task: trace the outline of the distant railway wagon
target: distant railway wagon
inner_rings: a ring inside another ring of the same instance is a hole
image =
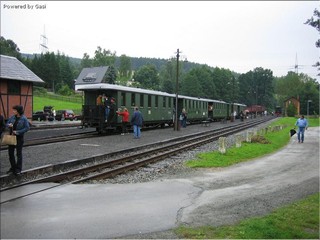
[[[241,112],[245,113],[245,111],[247,107],[247,105],[238,103],[233,103],[234,109],[234,110],[236,113],[236,118],[239,118]]]
[[[247,107],[246,110],[248,113],[256,114],[260,114],[264,113],[266,109],[265,106],[257,105],[254,105]]]
[[[275,111],[276,116],[278,116],[282,115],[282,108],[280,106],[276,106]]]
[[[115,114],[110,118],[106,120],[105,110],[105,106],[101,105],[97,105],[97,98],[101,95],[105,95],[108,99],[115,98],[115,110],[122,110],[127,107],[131,117],[135,106],[139,107],[144,119],[144,127],[151,127],[159,126],[163,127],[167,124],[170,125],[174,124],[176,104],[176,95],[163,92],[117,85],[105,83],[97,83],[95,84],[83,84],[76,86],[76,90],[84,91],[83,118],[82,125],[95,128],[98,132],[102,132],[110,130],[119,130],[121,127],[121,118]],[[230,103],[222,101],[178,95],[178,117],[184,108],[187,113],[187,120],[190,124],[204,120],[208,120],[215,121],[228,118],[230,115]],[[238,104],[237,107],[242,108],[242,104]]]

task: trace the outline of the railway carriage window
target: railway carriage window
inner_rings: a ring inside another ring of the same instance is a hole
[[[6,82],[8,83],[8,94],[13,95],[19,95],[21,91],[21,86],[20,81],[10,81]]]
[[[165,109],[166,105],[166,97],[164,95],[163,100],[163,106]]]
[[[143,107],[144,105],[144,94],[140,94],[140,107]]]
[[[131,95],[131,106],[135,106],[136,102],[135,99],[135,95],[133,92]]]
[[[126,94],[127,93],[123,92],[121,94],[121,106],[126,106]]]
[[[169,98],[168,101],[168,108],[170,108],[171,110],[172,104],[172,98]]]
[[[159,98],[158,100],[159,96],[155,96],[155,107],[158,107],[158,102]]]
[[[148,95],[148,107],[150,108],[152,103],[152,99],[151,95]]]

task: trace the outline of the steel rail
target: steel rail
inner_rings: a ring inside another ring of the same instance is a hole
[[[231,126],[210,131],[211,132],[205,134],[201,133],[196,136],[192,136],[179,142],[172,144],[172,143],[168,146],[157,147],[151,150],[144,151],[143,153],[137,153],[130,156],[123,157],[109,161],[96,164],[67,171],[53,175],[20,183],[16,185],[3,188],[1,188],[1,192],[4,191],[34,183],[54,182],[57,183],[65,182],[70,183],[79,183],[90,180],[112,177],[148,164],[152,162],[158,161],[182,151],[188,149],[216,140],[222,136],[227,136],[262,123],[263,121],[258,121],[258,122],[242,124],[241,126]],[[113,167],[113,169],[101,172],[101,170],[111,168]],[[87,174],[92,174],[89,176],[83,176]],[[81,179],[72,180],[77,177]],[[118,167],[119,164],[123,166]],[[137,162],[132,163],[133,161]],[[134,160],[139,159],[141,160]]]

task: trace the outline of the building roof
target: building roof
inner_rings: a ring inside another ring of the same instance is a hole
[[[108,66],[100,66],[102,67],[83,68],[81,72],[76,80],[75,85],[86,84],[96,84],[104,82],[106,73],[108,69]]]
[[[0,55],[1,62],[0,69],[1,69],[0,74],[0,78],[2,79],[6,79],[22,81],[28,81],[33,82],[44,83],[44,81],[35,74],[16,58],[10,56]]]
[[[286,102],[290,100],[295,100],[299,102],[299,99],[293,96],[292,96],[288,98],[283,101]]]

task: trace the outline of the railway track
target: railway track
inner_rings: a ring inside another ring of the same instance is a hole
[[[205,133],[191,134],[178,139],[174,139],[152,144],[135,149],[135,153],[131,148],[125,151],[79,160],[75,162],[54,165],[27,171],[23,174],[17,177],[1,177],[1,193],[9,190],[36,183],[56,183],[53,185],[45,186],[35,192],[44,191],[49,188],[61,186],[65,184],[77,184],[95,180],[111,178],[124,173],[163,159],[167,158],[176,154],[219,139],[219,137],[224,137],[253,127],[268,120],[264,119],[253,122],[240,124],[212,130]],[[1,204],[8,201],[1,199]],[[15,198],[20,198],[26,195],[22,195]],[[28,195],[33,194],[28,192]]]
[[[78,133],[67,134],[60,136],[55,136],[39,138],[34,138],[26,140],[25,139],[24,146],[25,147],[34,146],[46,144],[61,142],[80,139],[85,138],[96,137],[99,135],[94,131],[90,132]],[[0,151],[9,149],[7,145],[4,146],[1,146],[1,150]]]

